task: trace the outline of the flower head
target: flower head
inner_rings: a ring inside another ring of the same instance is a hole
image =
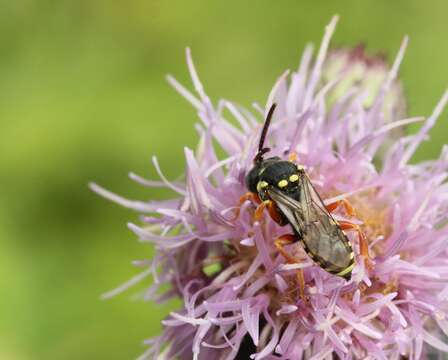
[[[164,329],[160,337],[147,341],[150,347],[142,358],[156,357],[188,359],[323,359],[335,355],[342,359],[397,359],[403,356],[412,359],[420,359],[431,350],[448,351],[441,334],[448,335],[448,250],[447,212],[448,208],[448,148],[444,147],[438,159],[418,164],[408,163],[415,151],[427,135],[448,100],[446,92],[417,134],[391,139],[391,131],[423,118],[403,118],[402,95],[398,88],[396,77],[407,43],[405,39],[392,67],[373,89],[362,81],[346,81],[343,77],[362,61],[365,69],[376,61],[348,53],[346,60],[331,70],[331,61],[341,53],[334,52],[326,59],[327,50],[336,22],[336,17],[327,27],[320,50],[313,62],[311,48],[307,48],[297,72],[283,74],[272,89],[265,108],[256,107],[257,115],[228,101],[221,100],[215,107],[205,93],[188,50],[187,59],[196,94],[190,92],[170,76],[169,81],[196,109],[200,122],[197,126],[200,139],[196,152],[185,147],[186,172],[184,182],[170,182],[163,175],[155,158],[154,164],[163,181],[159,183],[131,175],[139,184],[168,187],[177,195],[173,199],[155,202],[129,201],[92,184],[93,189],[105,197],[144,214],[141,225],[129,224],[129,228],[144,242],[152,242],[157,250],[154,259],[140,264],[146,268],[142,274],[106,296],[111,296],[152,274],[154,281],[144,298],[162,301],[172,297],[183,298],[183,307],[163,321]],[[350,281],[329,273],[311,259],[299,240],[284,247],[295,263],[288,262],[273,244],[275,239],[291,231],[290,225],[279,226],[265,210],[261,218],[253,217],[257,204],[249,199],[240,204],[239,200],[247,191],[245,177],[253,166],[262,127],[261,121],[272,103],[278,104],[266,140],[270,155],[287,160],[290,153],[297,154],[296,163],[303,165],[312,184],[327,205],[343,199],[350,201],[355,214],[348,214],[341,206],[332,215],[340,224],[347,221],[360,228],[366,239],[365,245],[355,231],[346,233],[355,253],[355,264]],[[302,290],[298,276],[303,274],[304,286]]]
[[[330,50],[328,56],[323,65],[321,78],[325,84],[336,80],[337,84],[327,93],[327,100],[330,104],[334,104],[337,100],[350,95],[350,91],[356,90],[359,96],[364,91],[362,103],[367,110],[373,105],[376,98],[381,90],[386,79],[389,71],[384,55],[380,54],[374,55],[367,55],[363,43],[353,48],[339,48]],[[382,102],[383,104],[382,115],[385,119],[384,122],[388,122],[405,117],[406,111],[406,102],[403,93],[402,87],[398,79],[394,78],[388,88],[388,90]]]

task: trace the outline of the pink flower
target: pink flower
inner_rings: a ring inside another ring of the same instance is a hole
[[[395,130],[423,118],[398,118],[404,114],[404,102],[396,76],[408,42],[405,38],[393,66],[374,89],[360,81],[346,80],[357,62],[347,61],[336,71],[330,68],[337,51],[326,60],[327,49],[337,21],[335,17],[327,27],[319,52],[313,62],[311,46],[306,49],[297,72],[283,74],[275,84],[264,107],[255,106],[256,114],[223,99],[215,107],[206,94],[194,67],[189,50],[187,60],[196,94],[190,92],[171,77],[167,79],[196,109],[200,121],[196,126],[200,139],[196,151],[185,148],[186,171],[184,182],[170,182],[164,177],[155,158],[153,162],[163,182],[148,181],[132,173],[131,178],[144,185],[168,187],[176,195],[173,199],[155,202],[129,201],[92,183],[91,188],[108,199],[144,214],[141,224],[129,223],[129,228],[144,242],[152,242],[157,250],[154,259],[137,263],[145,269],[139,276],[104,296],[109,297],[152,275],[154,281],[144,298],[162,301],[174,297],[183,298],[183,307],[163,321],[164,330],[161,336],[148,341],[149,349],[141,358],[192,359],[331,359],[332,354],[341,359],[422,359],[432,351],[448,352],[444,337],[448,335],[448,229],[447,225],[448,197],[448,148],[444,146],[438,159],[418,164],[409,163],[420,143],[424,141],[448,100],[447,91],[415,136],[401,136]],[[360,246],[356,234],[346,233],[354,249],[356,264],[349,281],[330,274],[312,261],[298,241],[286,248],[298,263],[290,265],[274,246],[274,238],[291,231],[289,225],[281,228],[265,211],[263,221],[254,221],[255,203],[246,200],[241,206],[239,216],[235,217],[240,197],[248,191],[244,181],[256,153],[264,116],[272,103],[278,104],[266,139],[271,149],[269,155],[286,159],[290,149],[298,154],[297,162],[303,165],[314,186],[327,204],[341,198],[349,200],[357,214],[351,218],[342,210],[335,211],[335,218],[358,224],[367,237],[372,268],[366,268],[360,254]],[[299,268],[305,276],[305,301],[300,297],[296,275]],[[217,149],[226,154],[224,158],[217,157]],[[364,71],[370,71],[370,63],[366,61]]]

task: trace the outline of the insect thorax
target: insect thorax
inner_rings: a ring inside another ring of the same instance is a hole
[[[246,182],[247,186],[250,191],[258,194],[262,200],[267,200],[266,189],[269,187],[274,187],[287,194],[294,199],[298,200],[299,195],[298,182],[300,174],[297,165],[293,162],[282,160],[277,157],[273,157],[260,162],[253,167],[246,177]]]

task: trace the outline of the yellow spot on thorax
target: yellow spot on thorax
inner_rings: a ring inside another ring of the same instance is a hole
[[[294,182],[298,181],[299,177],[297,174],[294,174],[290,176],[289,179],[290,182]]]
[[[281,188],[286,187],[288,185],[288,181],[284,179],[278,182],[278,187]]]

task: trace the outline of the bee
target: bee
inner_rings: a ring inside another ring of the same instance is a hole
[[[264,159],[264,155],[271,150],[263,147],[267,133],[276,106],[274,103],[268,113],[261,135],[257,152],[252,169],[246,174],[245,181],[249,192],[241,197],[241,202],[250,199],[259,204],[255,212],[255,218],[260,219],[263,212],[267,208],[271,217],[281,226],[290,225],[293,230],[292,234],[284,235],[274,241],[274,245],[289,263],[298,262],[286,251],[285,246],[299,242],[310,258],[323,269],[334,275],[350,280],[352,271],[355,265],[355,258],[353,250],[344,230],[353,230],[358,233],[362,249],[366,248],[365,236],[359,228],[359,226],[346,221],[337,222],[330,213],[343,204],[348,215],[354,215],[354,210],[347,201],[342,200],[326,206],[302,166],[292,161],[283,160],[278,157],[272,157]],[[302,273],[300,281],[304,285],[303,274]]]

